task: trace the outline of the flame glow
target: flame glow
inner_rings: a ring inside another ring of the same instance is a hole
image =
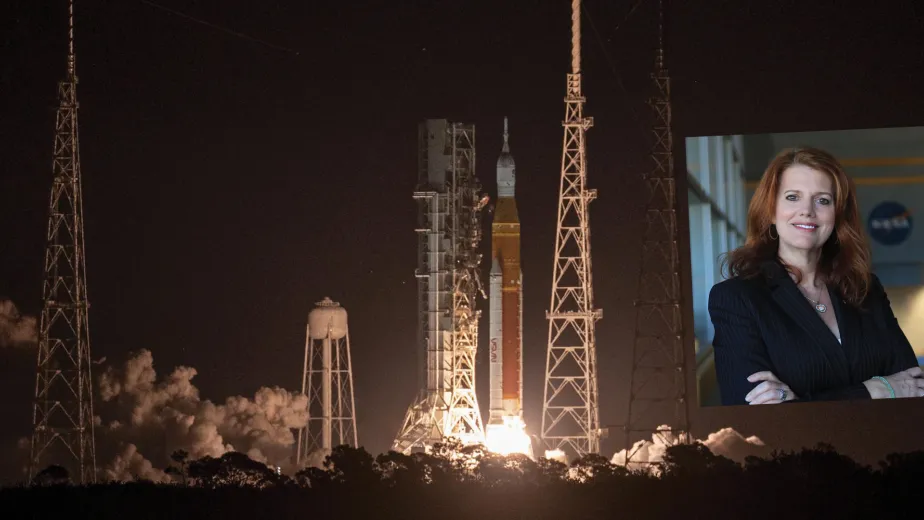
[[[551,460],[555,460],[567,465],[568,463],[568,459],[564,451],[560,449],[555,449],[551,450],[545,450],[545,458]]]
[[[505,456],[517,453],[533,458],[531,441],[525,430],[525,425],[521,417],[515,415],[502,417],[503,424],[488,424],[486,430],[486,446],[489,451]]]

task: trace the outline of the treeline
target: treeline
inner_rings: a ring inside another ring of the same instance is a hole
[[[374,457],[361,448],[337,447],[320,468],[305,468],[290,478],[238,452],[188,461],[184,452],[175,452],[170,470],[174,483],[116,482],[86,486],[71,486],[63,469],[53,466],[40,473],[32,485],[0,490],[0,518],[136,519],[157,518],[228,519],[247,518],[290,519],[322,518],[479,520],[562,519],[746,518],[751,519],[882,518],[921,511],[920,492],[924,487],[924,451],[890,455],[876,467],[863,466],[823,444],[796,452],[775,452],[767,458],[750,457],[741,464],[714,454],[701,444],[669,447],[663,461],[650,471],[627,471],[596,455],[587,455],[568,466],[553,460],[491,454],[480,447],[438,446],[431,452],[407,455],[391,452]]]

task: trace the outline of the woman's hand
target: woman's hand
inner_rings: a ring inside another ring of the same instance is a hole
[[[753,389],[745,396],[745,400],[751,405],[758,404],[778,404],[788,400],[798,399],[789,386],[782,382],[770,371],[763,371],[752,374],[747,378],[749,382],[764,381]]]
[[[915,397],[920,397],[924,396],[924,378],[920,367],[912,367],[912,368],[884,377],[893,388],[896,398]],[[891,395],[886,385],[877,379],[870,379],[864,383],[873,399],[891,398]]]

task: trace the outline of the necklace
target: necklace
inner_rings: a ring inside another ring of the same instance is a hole
[[[807,300],[813,304],[816,311],[820,313],[825,313],[827,309],[827,306],[819,301],[814,300],[810,298],[803,292],[803,295]],[[821,290],[819,290],[819,295],[818,297],[820,301],[821,295]]]

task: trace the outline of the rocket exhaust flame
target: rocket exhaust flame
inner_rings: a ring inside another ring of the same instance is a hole
[[[497,454],[505,456],[513,454],[523,454],[533,459],[531,440],[525,431],[525,425],[521,417],[517,416],[503,416],[503,424],[488,424],[486,428],[486,448],[490,451]]]

